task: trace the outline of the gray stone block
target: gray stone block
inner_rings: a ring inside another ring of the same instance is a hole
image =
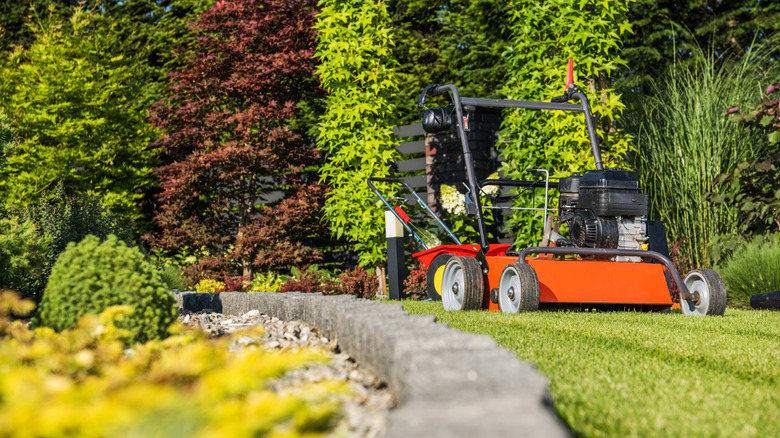
[[[556,415],[552,414],[549,406],[540,405],[536,400],[527,399],[520,396],[498,396],[485,398],[478,402],[456,398],[443,402],[420,399],[411,400],[391,412],[386,438],[406,438],[415,437],[438,438],[463,437],[569,437],[571,433],[566,426]]]

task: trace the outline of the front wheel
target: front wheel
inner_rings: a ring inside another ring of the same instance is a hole
[[[681,298],[680,305],[683,314],[700,316],[709,315],[714,315],[719,316],[724,314],[727,300],[727,293],[725,284],[722,278],[716,271],[709,269],[697,269],[688,273],[684,280],[684,283],[689,292],[694,295],[695,300],[685,300]]]
[[[498,294],[500,310],[505,313],[514,313],[532,311],[538,310],[539,306],[540,292],[538,278],[534,270],[530,265],[518,263],[512,263],[505,267],[500,277]]]
[[[444,309],[448,311],[455,310],[476,310],[481,308],[484,284],[482,272],[476,259],[472,257],[456,256],[452,256],[446,263],[442,276],[442,301]]]

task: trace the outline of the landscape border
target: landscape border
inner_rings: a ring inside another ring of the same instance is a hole
[[[205,293],[179,292],[174,294],[180,308],[191,313],[206,310],[231,315],[240,315],[254,309],[286,321],[298,320],[317,328],[328,338],[337,340],[340,349],[355,359],[357,363],[385,383],[395,396],[398,406],[391,411],[386,436],[392,438],[427,437],[522,436],[571,437],[570,428],[558,417],[549,393],[547,379],[530,364],[522,361],[513,353],[499,346],[488,336],[465,333],[437,323],[435,316],[413,316],[404,311],[401,304],[372,301],[351,296],[293,293]]]

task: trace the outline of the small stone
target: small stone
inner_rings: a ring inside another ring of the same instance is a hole
[[[267,347],[272,349],[280,347],[280,343],[276,341],[271,341],[266,344]]]
[[[248,318],[255,318],[259,316],[260,314],[259,310],[255,309],[253,309],[243,315],[243,317]]]
[[[246,346],[249,345],[255,345],[260,343],[260,340],[257,339],[249,336],[243,336],[236,339],[236,343],[240,345]]]

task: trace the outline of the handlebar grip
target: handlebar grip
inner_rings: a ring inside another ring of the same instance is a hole
[[[428,94],[433,94],[438,89],[439,85],[437,84],[430,84],[425,87],[422,92],[418,100],[418,109],[422,109],[424,106],[425,99]]]
[[[568,100],[567,99],[565,95],[560,95],[562,96],[556,96],[551,99],[551,103],[564,103]]]

